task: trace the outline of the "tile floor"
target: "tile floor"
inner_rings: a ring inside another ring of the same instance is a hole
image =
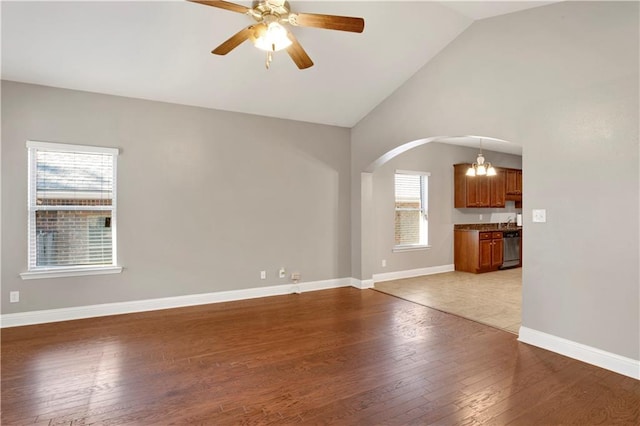
[[[453,314],[517,334],[521,323],[521,302],[522,268],[511,269],[481,274],[473,274],[459,271],[375,283],[374,289],[388,294],[442,311]]]

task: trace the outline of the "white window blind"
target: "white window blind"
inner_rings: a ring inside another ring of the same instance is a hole
[[[395,175],[395,243],[396,247],[410,246],[423,246],[427,245],[428,235],[427,198],[428,178],[429,174],[421,172],[402,172],[398,171]]]
[[[27,146],[29,153],[29,271],[72,268],[92,266],[114,266],[116,262],[115,228],[116,220],[116,161],[118,149],[70,145],[28,141]]]

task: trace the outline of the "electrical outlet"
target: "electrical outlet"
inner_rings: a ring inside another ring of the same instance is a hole
[[[281,267],[279,270],[279,278],[285,278],[286,276],[286,271],[284,267]]]
[[[11,291],[10,294],[10,303],[15,303],[19,302],[20,298],[20,292],[18,291]]]
[[[479,220],[483,220],[483,215],[481,214],[479,214]]]
[[[388,266],[387,265],[387,263],[386,259],[383,259],[381,262],[381,266],[384,267]]]
[[[292,273],[291,273],[290,277],[292,281],[297,282],[300,280],[301,276],[302,275],[298,272],[294,272]]]
[[[260,279],[264,280],[265,278],[266,280],[266,271],[264,270],[262,271],[260,271]]]

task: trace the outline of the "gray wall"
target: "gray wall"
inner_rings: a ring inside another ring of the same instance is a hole
[[[373,208],[375,256],[373,264],[373,272],[377,274],[453,264],[453,224],[491,222],[491,217],[500,212],[512,212],[512,216],[521,209],[515,209],[514,202],[509,202],[506,208],[478,209],[454,209],[454,193],[453,164],[474,162],[479,150],[475,149],[434,142],[425,144],[399,155],[375,170],[373,174]],[[398,252],[392,252],[395,243],[394,234],[395,209],[394,204],[394,175],[396,170],[424,171],[430,173],[428,201],[429,211],[429,249]],[[484,150],[485,158],[495,166],[521,168],[522,158],[518,156]],[[386,267],[382,267],[382,259],[386,260]],[[483,219],[479,220],[479,214],[483,214]]]
[[[489,135],[523,145],[524,206],[523,326],[634,359],[640,359],[639,218],[639,30],[639,4],[635,2],[564,2],[476,22],[352,130],[352,271],[356,277],[368,278],[372,270],[366,259],[358,264],[362,247],[370,242],[372,233],[367,224],[367,197],[362,197],[360,173],[382,154],[406,142],[439,135]],[[547,208],[547,223],[531,223],[531,209]]]
[[[565,2],[476,22],[351,131],[344,129],[12,83],[2,83],[2,313],[7,313],[255,287],[283,283],[272,277],[279,266],[300,270],[305,281],[344,277],[371,278],[373,261],[372,180],[360,175],[380,156],[403,143],[439,135],[486,135],[518,143],[524,146],[524,263],[523,326],[631,358],[640,359],[639,195],[638,2]],[[26,269],[26,153],[24,142],[29,139],[119,147],[119,257],[126,270],[120,275],[24,281],[17,274]],[[532,208],[547,208],[548,223],[531,223]],[[21,303],[9,305],[5,299],[10,290],[21,290]],[[267,269],[271,278],[260,282],[257,271]]]
[[[301,272],[303,282],[350,277],[349,242],[349,129],[275,119],[24,84],[2,82],[2,313],[9,313],[250,288],[289,283],[288,279],[275,278],[279,266]],[[118,258],[125,269],[122,274],[22,281],[18,274],[27,269],[27,152],[24,144],[27,139],[121,148],[118,164]],[[21,302],[9,305],[7,296],[12,289],[21,291]],[[267,270],[268,280],[259,280],[259,270]]]

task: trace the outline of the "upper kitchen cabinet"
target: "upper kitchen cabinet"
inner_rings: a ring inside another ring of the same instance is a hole
[[[496,175],[491,177],[484,177],[489,181],[490,189],[490,207],[505,207],[506,203],[506,174],[505,170],[500,168],[496,168]]]
[[[454,208],[474,208],[505,207],[505,203],[506,199],[505,195],[506,175],[504,169],[496,168],[497,175],[491,177],[485,176],[466,176],[466,173],[471,164],[456,164],[454,167]]]
[[[512,169],[505,169],[506,173],[506,195],[522,195],[522,170]]]
[[[505,195],[505,199],[508,200],[515,201],[515,208],[522,208],[522,170],[514,169],[505,169],[506,173],[506,182],[505,186],[506,190]]]

